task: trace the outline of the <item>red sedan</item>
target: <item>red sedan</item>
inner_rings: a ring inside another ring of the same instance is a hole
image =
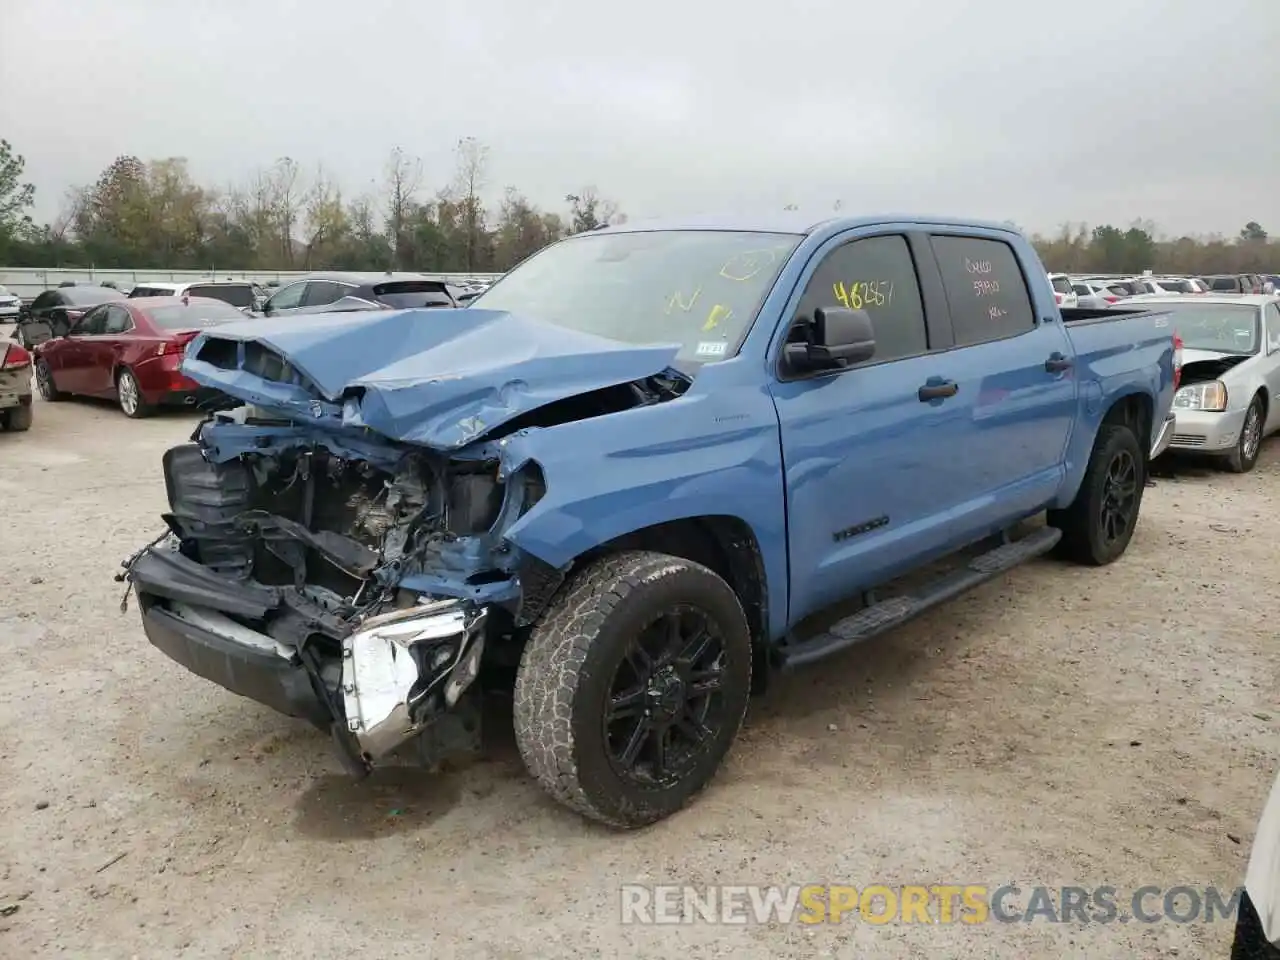
[[[116,301],[91,308],[68,329],[51,328],[49,338],[36,346],[35,381],[44,400],[57,401],[70,394],[116,399],[125,415],[139,419],[165,403],[191,405],[216,395],[178,372],[187,343],[205,328],[247,318],[244,313],[227,303],[210,298],[151,297]]]

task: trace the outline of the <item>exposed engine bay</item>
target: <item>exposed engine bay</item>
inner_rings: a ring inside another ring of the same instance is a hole
[[[1219,358],[1200,360],[1186,363],[1182,368],[1180,384],[1184,386],[1197,383],[1212,381],[1220,378],[1228,371],[1246,360],[1251,359],[1250,355],[1225,355]]]

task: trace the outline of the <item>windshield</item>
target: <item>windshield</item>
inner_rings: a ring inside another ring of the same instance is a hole
[[[1258,352],[1259,307],[1242,304],[1170,304],[1160,304],[1159,309],[1171,311],[1174,318],[1174,327],[1181,338],[1185,348],[1233,354],[1253,354]]]
[[[242,312],[224,301],[206,300],[201,303],[156,307],[148,310],[147,315],[155,325],[168,330],[182,330],[214,325],[235,320],[243,321],[247,319]]]
[[[206,285],[194,285],[188,288],[186,292],[188,296],[206,297],[219,300],[236,307],[252,307],[254,303],[254,293],[250,284],[208,284]]]
[[[692,364],[725,359],[735,352],[782,267],[802,238],[792,234],[704,231],[692,230],[585,234],[549,246],[494,283],[469,305],[476,308],[523,314],[548,323],[633,344],[679,343],[677,359]]]

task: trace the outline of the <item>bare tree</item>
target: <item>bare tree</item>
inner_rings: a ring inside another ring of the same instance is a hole
[[[317,259],[323,259],[326,247],[331,248],[342,240],[349,230],[349,220],[340,190],[324,170],[323,165],[319,165],[305,200],[306,235],[305,252],[307,269],[313,269]]]
[[[402,148],[397,147],[392,150],[386,165],[385,178],[386,208],[386,223],[395,267],[403,267],[405,225],[423,180],[422,162],[420,158],[406,154]]]
[[[464,137],[458,141],[455,150],[457,164],[454,187],[461,207],[461,224],[464,234],[466,270],[476,270],[477,255],[484,226],[485,212],[479,194],[486,183],[489,149],[473,137]]]
[[[285,157],[278,160],[271,169],[266,184],[269,195],[269,206],[280,243],[281,260],[286,267],[292,267],[294,259],[294,231],[299,219],[304,199],[304,192],[299,182],[299,167],[295,160]]]
[[[56,217],[48,226],[48,235],[51,242],[58,243],[68,239],[69,234],[74,235],[78,224],[82,222],[91,201],[89,188],[82,186],[70,188],[65,192],[63,202]]]
[[[616,203],[601,197],[594,186],[587,186],[575,194],[568,194],[565,199],[570,205],[570,229],[573,234],[595,229],[601,226],[623,222],[623,218]]]

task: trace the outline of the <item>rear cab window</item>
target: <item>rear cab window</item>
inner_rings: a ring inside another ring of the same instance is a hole
[[[811,277],[801,298],[787,342],[805,342],[809,323],[818,307],[844,307],[868,312],[875,334],[875,353],[871,358],[850,368],[916,356],[928,352],[929,346],[924,309],[913,258],[905,236],[887,235],[855,239],[829,252]]]
[[[454,303],[445,284],[438,281],[397,281],[379,284],[373,288],[373,294],[382,304],[399,309],[441,307],[452,307]]]
[[[239,308],[254,306],[254,294],[252,286],[247,284],[220,283],[216,284],[192,285],[187,289],[186,294],[192,297],[201,297],[215,299]]]
[[[1022,268],[1012,247],[1003,241],[972,237],[934,235],[930,240],[940,271],[952,320],[956,346],[972,345],[1019,335],[1035,328],[1035,313]]]

